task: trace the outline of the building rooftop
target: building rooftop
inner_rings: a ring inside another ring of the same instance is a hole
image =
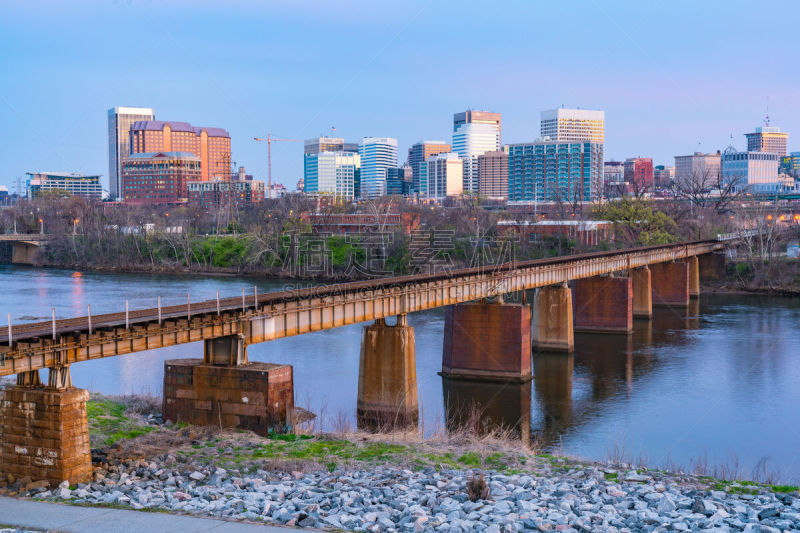
[[[86,174],[74,172],[26,172],[26,174],[32,177],[35,176],[46,176],[50,178],[72,178],[76,179],[87,178],[98,178],[102,175],[98,174]]]
[[[188,152],[170,151],[172,152],[148,152],[131,154],[124,159],[151,159],[149,158],[189,159],[200,161],[200,159],[195,154]]]
[[[212,127],[195,127],[187,122],[173,121],[145,120],[147,121],[135,121],[131,127],[131,130],[162,131],[165,125],[169,125],[172,131],[187,132],[191,132],[199,136],[204,129],[209,136],[220,137],[229,137],[228,132],[222,128]]]

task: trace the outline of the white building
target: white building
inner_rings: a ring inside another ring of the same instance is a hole
[[[108,110],[108,138],[109,160],[109,195],[111,199],[122,199],[122,160],[130,155],[130,140],[129,129],[135,121],[155,120],[154,110],[150,108],[128,107],[115,107]]]
[[[451,152],[431,156],[423,165],[425,168],[424,176],[427,189],[425,196],[432,198],[442,199],[448,196],[455,196],[463,194],[463,161],[457,153]]]
[[[721,155],[719,152],[715,153],[709,153],[695,152],[694,154],[683,156],[675,156],[674,176],[675,182],[678,187],[687,186],[695,186],[700,185],[707,188],[717,188],[721,166]]]
[[[361,165],[360,182],[360,194],[362,198],[386,196],[386,169],[398,167],[398,141],[393,138],[382,138],[364,137],[359,145],[359,152]]]
[[[547,137],[556,142],[590,141],[597,143],[604,143],[604,111],[598,110],[559,108],[541,112],[541,119],[540,128],[542,137]]]
[[[500,151],[500,129],[498,125],[494,124],[474,122],[467,122],[458,126],[452,137],[452,150],[463,160],[463,191],[478,194],[479,188],[478,157],[487,152]]]
[[[753,192],[776,192],[780,190],[784,181],[778,174],[780,156],[776,153],[754,152],[739,152],[730,147],[721,154],[721,169],[723,182],[727,184],[733,183],[736,190],[747,190]]]
[[[360,155],[356,153],[339,151],[340,152],[322,152],[304,155],[304,185],[306,194],[319,195],[330,195],[338,198],[352,200],[355,196],[355,185],[356,177],[360,170]]]
[[[89,175],[80,173],[68,172],[27,172],[27,197],[31,199],[48,192],[65,193],[71,195],[97,199],[102,199],[102,190],[100,182],[100,175]]]

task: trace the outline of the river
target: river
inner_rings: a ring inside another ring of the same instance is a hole
[[[707,294],[694,301],[687,312],[656,308],[653,321],[635,321],[632,336],[575,334],[575,355],[535,356],[535,378],[529,385],[469,384],[447,381],[440,377],[444,316],[443,309],[409,315],[409,324],[415,328],[420,419],[427,435],[441,430],[465,415],[467,405],[477,405],[486,419],[518,426],[538,445],[557,453],[597,460],[620,456],[656,467],[671,466],[691,468],[699,462],[710,472],[716,467],[736,468],[746,478],[757,468],[774,473],[784,484],[800,482],[800,298]],[[159,295],[164,305],[184,303],[189,292],[192,300],[213,299],[218,289],[222,296],[234,296],[257,285],[260,293],[299,285],[303,282],[197,275],[188,276],[87,272],[0,265],[0,311],[4,321],[9,311],[15,323],[49,319],[53,306],[58,319],[84,315],[89,303],[93,313],[120,311],[128,298],[131,309],[155,306]],[[355,426],[355,418],[361,325],[355,325],[249,346],[250,360],[293,364],[296,404],[319,414],[319,423],[327,429]],[[164,359],[201,356],[202,346],[196,343],[73,365],[73,384],[102,394],[161,394]]]

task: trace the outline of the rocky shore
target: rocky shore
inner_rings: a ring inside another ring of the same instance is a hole
[[[456,467],[433,464],[415,469],[383,463],[314,468],[302,463],[286,464],[303,470],[257,470],[244,474],[192,459],[183,461],[168,453],[150,460],[134,460],[96,467],[94,483],[53,488],[19,479],[5,489],[19,488],[21,497],[88,505],[105,505],[203,515],[288,526],[377,532],[484,531],[493,533],[523,531],[738,531],[759,532],[800,531],[800,498],[795,487],[771,487],[745,483],[720,483],[707,478],[575,463],[554,457],[538,457],[520,469],[461,468],[464,461],[458,458]],[[484,474],[485,487],[477,492],[467,487]]]

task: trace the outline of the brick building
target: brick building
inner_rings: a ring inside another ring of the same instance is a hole
[[[123,179],[122,197],[125,203],[138,204],[164,204],[185,203],[188,198],[188,190],[187,186],[190,181],[200,179],[202,166],[200,158],[191,153],[185,152],[147,152],[145,153],[135,153],[123,159],[122,165]]]
[[[209,181],[192,181],[188,183],[188,202],[190,207],[197,207],[207,209],[217,209],[223,206],[228,205],[239,207],[256,202],[264,201],[265,195],[265,183],[260,180],[213,180]]]

